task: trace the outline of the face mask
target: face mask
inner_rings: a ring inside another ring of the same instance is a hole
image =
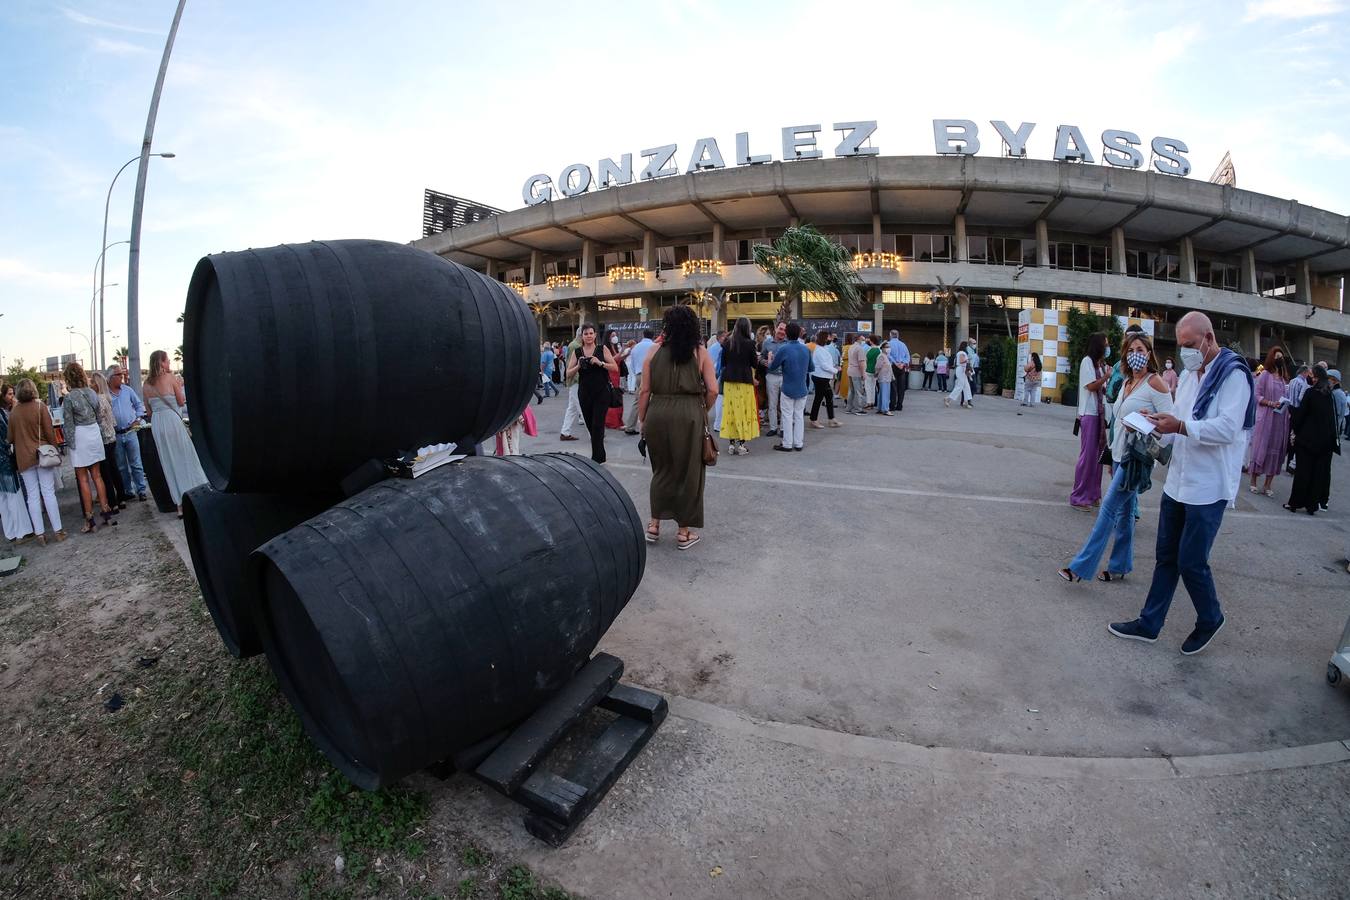
[[[1111,354],[1111,347],[1107,346],[1104,352],[1104,359],[1109,359]]]
[[[615,344],[616,346],[619,342],[619,340],[617,337],[613,337],[612,339],[611,337],[611,344]]]
[[[1204,355],[1201,350],[1194,348],[1190,348],[1182,347],[1179,352],[1183,366],[1187,371],[1194,372],[1199,370],[1203,364],[1204,360]]]
[[[1173,369],[1173,364],[1170,360],[1165,363],[1165,368],[1169,370]]]
[[[1147,354],[1142,351],[1131,351],[1127,356],[1126,361],[1131,370],[1136,371],[1141,371],[1145,369],[1147,362]]]

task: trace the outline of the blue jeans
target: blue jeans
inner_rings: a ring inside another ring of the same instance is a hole
[[[123,482],[125,492],[129,495],[133,494],[142,495],[146,494],[148,489],[141,458],[137,432],[129,432],[116,436],[116,463]]]
[[[554,384],[550,378],[545,377],[541,379],[542,383],[543,396],[546,398],[560,393],[558,387]]]
[[[1109,540],[1114,536],[1114,543],[1106,570],[1113,574],[1126,574],[1132,571],[1134,528],[1134,517],[1130,500],[1137,504],[1137,492],[1123,489],[1124,472],[1117,464],[1113,469],[1113,477],[1103,497],[1097,518],[1088,539],[1068,567],[1078,577],[1088,579],[1093,577]]]
[[[1155,635],[1162,629],[1179,578],[1184,582],[1197,614],[1197,627],[1216,627],[1223,617],[1208,561],[1208,557],[1222,520],[1227,501],[1221,500],[1205,505],[1192,505],[1179,503],[1164,493],[1161,500],[1154,575],[1148,596],[1139,618],[1143,631]]]
[[[890,410],[890,401],[892,382],[878,382],[879,398],[876,406],[878,413]]]

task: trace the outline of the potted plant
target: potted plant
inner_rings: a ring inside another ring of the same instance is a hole
[[[1017,345],[1015,339],[1008,337],[1001,338],[1004,343],[1004,365],[1000,380],[1002,396],[1006,399],[1014,399],[1018,376],[1018,368]]]
[[[981,352],[981,377],[984,382],[979,388],[983,394],[996,395],[999,390],[1005,362],[1006,351],[1002,338],[993,338]]]

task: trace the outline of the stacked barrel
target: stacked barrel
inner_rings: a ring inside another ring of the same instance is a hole
[[[184,333],[187,391],[193,405],[193,440],[211,485],[185,495],[184,515],[189,547],[206,602],[227,649],[241,657],[264,652],[312,739],[354,783],[371,790],[445,758],[520,721],[576,673],[636,589],[646,562],[641,522],[626,492],[603,468],[571,454],[500,458],[475,456],[410,479],[386,479],[344,498],[341,485],[364,466],[436,443],[479,444],[518,418],[532,395],[537,373],[537,334],[529,309],[515,292],[482,274],[405,245],[348,239],[212,255],[199,261],[189,288]]]

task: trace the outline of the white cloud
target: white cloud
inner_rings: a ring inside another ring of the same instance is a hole
[[[129,56],[155,54],[153,50],[127,41],[97,37],[93,41],[93,48],[99,52],[122,56]]]
[[[1338,135],[1327,132],[1323,132],[1312,139],[1309,148],[1312,154],[1339,159],[1350,158],[1350,142]]]
[[[63,6],[60,11],[67,19],[81,25],[135,33],[158,35],[164,33],[157,30],[111,22],[95,18]]]
[[[1202,30],[1198,23],[1190,23],[1165,30],[1154,35],[1151,50],[1152,62],[1156,65],[1162,65],[1184,56],[1189,47],[1200,37]]]
[[[7,283],[19,288],[36,289],[63,289],[79,288],[88,289],[90,285],[90,277],[71,273],[38,269],[18,259],[0,257],[0,282]]]
[[[1255,2],[1248,2],[1243,22],[1252,22],[1264,19],[1301,19],[1334,14],[1342,11],[1345,7],[1341,0],[1255,0]]]

